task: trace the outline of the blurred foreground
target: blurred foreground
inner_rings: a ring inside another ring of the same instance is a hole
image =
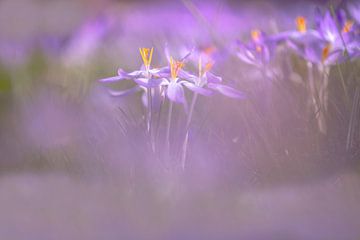
[[[227,52],[225,57],[220,56],[215,69],[228,84],[247,93],[248,99],[239,101],[222,97],[200,99],[196,107],[186,169],[180,169],[171,161],[164,163],[150,156],[144,138],[144,109],[139,95],[116,98],[109,95],[106,87],[98,83],[97,79],[115,74],[117,68],[134,69],[141,64],[138,47],[154,46],[154,65],[166,64],[163,52],[166,43],[178,55],[195,45],[205,48],[214,43],[218,49],[229,47],[234,39],[246,37],[253,28],[264,29],[272,33],[293,28],[295,16],[311,15],[315,7],[309,3],[295,3],[290,6],[268,1],[260,1],[252,3],[216,1],[206,4],[188,1],[172,3],[163,2],[63,1],[8,1],[0,1],[0,140],[0,240],[115,239],[274,239],[354,240],[360,238],[360,176],[359,172],[360,144],[359,103],[356,79],[359,74],[359,60],[331,67],[329,75],[329,110],[326,116],[327,126],[326,133],[319,131],[315,115],[309,109],[309,96],[306,86],[306,62],[294,57],[287,49],[280,48],[274,61],[273,70],[279,77],[269,84],[264,82],[262,74]],[[176,104],[172,129],[173,139],[182,134],[183,108]],[[340,77],[345,78],[347,96],[344,92]],[[121,84],[113,84],[115,88],[124,88]],[[271,102],[263,102],[270,96]]]

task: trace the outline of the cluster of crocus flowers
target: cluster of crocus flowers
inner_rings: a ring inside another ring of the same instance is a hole
[[[123,96],[143,90],[144,94],[143,97],[147,112],[147,128],[150,136],[153,153],[156,153],[157,146],[156,136],[158,136],[153,127],[152,123],[154,118],[153,113],[153,103],[158,101],[154,101],[154,97],[160,99],[161,105],[165,100],[169,100],[169,105],[165,138],[165,155],[169,157],[170,149],[170,133],[173,107],[173,103],[178,103],[183,105],[188,116],[186,126],[186,146],[189,129],[189,123],[194,109],[195,101],[198,95],[210,96],[217,92],[231,98],[244,98],[244,93],[226,85],[222,84],[222,78],[210,73],[214,63],[213,61],[209,61],[202,65],[201,57],[199,57],[198,76],[189,72],[184,69],[187,58],[193,53],[191,52],[179,60],[177,60],[168,54],[166,50],[166,54],[168,61],[168,66],[160,68],[151,68],[153,52],[153,48],[141,48],[139,49],[143,64],[139,70],[128,73],[121,69],[118,70],[118,76],[100,79],[102,83],[129,80],[136,84],[134,87],[124,91],[118,91],[110,90],[111,95],[116,96]],[[193,99],[189,112],[186,99],[185,89],[190,90],[193,94]]]
[[[291,51],[306,61],[308,68],[308,86],[311,93],[311,97],[316,115],[323,115],[318,118],[320,131],[326,133],[326,124],[324,118],[328,103],[328,86],[330,67],[336,64],[342,76],[339,64],[360,58],[360,4],[350,4],[348,10],[350,17],[344,10],[340,9],[335,10],[331,8],[323,12],[317,9],[313,21],[309,21],[305,16],[299,16],[294,19],[294,27],[292,30],[281,32],[271,35],[267,35],[259,30],[252,30],[250,36],[250,41],[246,43],[238,41],[236,45],[237,49],[236,53],[239,59],[246,63],[257,67],[264,73],[266,73],[279,45]],[[313,75],[317,70],[321,80],[317,82]],[[343,79],[341,79],[345,94],[347,98],[347,88]]]
[[[347,19],[346,14],[341,10],[336,11],[334,17],[329,10],[322,14],[319,9],[315,15],[315,25],[314,29],[307,29],[307,20],[301,16],[296,18],[297,32],[291,32],[288,37],[288,44],[295,52],[308,61],[316,64],[329,65],[337,64],[352,59],[358,54],[359,48],[359,42],[356,38],[356,34],[354,30],[354,23],[351,19]]]
[[[344,11],[340,9],[336,11],[332,12],[328,10],[323,13],[317,8],[314,19],[314,24],[310,24],[307,18],[303,16],[299,16],[295,18],[295,26],[294,30],[282,32],[269,36],[258,30],[251,31],[251,42],[245,43],[238,41],[237,46],[237,56],[246,63],[262,68],[267,65],[274,54],[277,45],[286,42],[288,47],[301,57],[310,62],[318,64],[331,65],[341,63],[347,60],[351,60],[359,56],[359,48],[360,44],[359,37],[359,25],[358,21],[360,13],[360,5],[351,7],[349,11],[352,17],[348,17]]]
[[[212,66],[208,64],[205,70],[202,74],[202,79],[206,79],[199,84],[198,77],[184,70],[185,58],[176,61],[173,57],[169,57],[169,66],[158,68],[151,68],[152,57],[153,53],[153,48],[140,48],[140,54],[143,61],[142,67],[138,70],[128,73],[121,69],[118,70],[118,76],[100,79],[100,82],[111,82],[127,80],[133,81],[137,85],[134,87],[124,91],[118,91],[110,90],[111,95],[116,96],[124,96],[142,90],[147,91],[152,88],[160,88],[161,92],[166,95],[169,100],[173,102],[186,104],[186,101],[184,91],[184,87],[197,94],[208,96],[212,95],[216,91],[221,93],[226,96],[234,98],[243,98],[244,94],[240,91],[238,91],[228,86],[221,84],[222,80],[220,77],[216,76],[209,72]]]

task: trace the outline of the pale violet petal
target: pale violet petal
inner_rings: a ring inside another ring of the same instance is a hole
[[[98,80],[101,82],[114,82],[124,80],[125,80],[127,79],[120,76],[113,76],[115,77],[111,77],[100,79]]]
[[[141,90],[142,89],[138,86],[125,90],[121,91],[109,90],[110,95],[116,97],[121,97],[130,95],[135,93]]]
[[[222,82],[222,78],[211,73],[212,72],[207,72],[206,74],[207,82],[210,83],[220,83]]]
[[[184,103],[185,101],[184,91],[183,88],[180,83],[174,82],[176,81],[171,81],[168,85],[167,92],[167,96],[171,101],[179,103]]]
[[[208,87],[215,90],[224,95],[228,97],[240,99],[242,99],[246,98],[245,94],[242,92],[231,87],[224,85],[220,84],[216,84],[210,83],[209,82]]]
[[[181,81],[181,85],[182,84],[192,91],[198,94],[200,94],[206,96],[210,96],[214,93],[211,90],[207,89],[197,86],[194,84],[189,82],[183,81]]]

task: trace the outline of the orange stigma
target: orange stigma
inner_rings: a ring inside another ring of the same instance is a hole
[[[258,30],[252,30],[251,33],[251,37],[254,42],[258,42],[260,40],[261,32]]]
[[[261,53],[262,51],[262,47],[258,45],[257,45],[255,49],[258,53]]]
[[[304,17],[300,16],[296,18],[296,22],[297,30],[302,33],[305,33],[307,31],[306,20]]]
[[[204,72],[209,72],[212,68],[214,64],[214,62],[210,61],[206,63],[205,66]]]
[[[200,55],[198,63],[199,77],[202,77],[205,73],[210,71],[212,68],[214,64],[214,62],[212,60],[208,61],[205,65],[203,70],[202,59]]]
[[[144,64],[146,68],[149,68],[152,60],[153,50],[153,48],[149,49],[151,48],[139,48],[140,53]]]
[[[349,33],[351,30],[354,24],[354,21],[350,20],[347,20],[342,30],[343,33]]]
[[[332,47],[331,44],[327,44],[322,50],[322,63],[326,62],[325,61],[329,56],[331,48]]]
[[[172,79],[176,79],[180,70],[183,68],[184,64],[182,61],[178,61],[174,60],[171,56],[170,58],[170,67],[171,77]]]
[[[203,52],[204,54],[210,56],[208,55],[212,55],[216,50],[216,47],[212,46],[208,46],[210,47],[206,47],[202,50],[202,54]]]

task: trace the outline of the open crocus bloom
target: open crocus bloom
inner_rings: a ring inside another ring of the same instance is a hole
[[[213,93],[211,91],[195,84],[193,76],[189,73],[183,70],[184,62],[182,61],[177,61],[170,57],[170,74],[167,78],[162,78],[161,86],[165,87],[166,96],[167,96],[169,100],[177,103],[181,103],[185,104],[186,102],[183,86],[196,93],[202,95],[209,96]]]
[[[105,78],[98,80],[101,82],[114,82],[126,80],[130,80],[134,81],[137,85],[133,88],[123,91],[116,91],[110,90],[111,95],[116,96],[123,96],[134,93],[141,90],[147,90],[147,88],[152,88],[157,87],[162,83],[161,77],[168,72],[168,68],[155,68],[151,69],[150,67],[152,59],[153,49],[145,48],[139,48],[143,63],[142,67],[138,70],[128,73],[121,69],[118,70],[118,75],[113,77]]]

